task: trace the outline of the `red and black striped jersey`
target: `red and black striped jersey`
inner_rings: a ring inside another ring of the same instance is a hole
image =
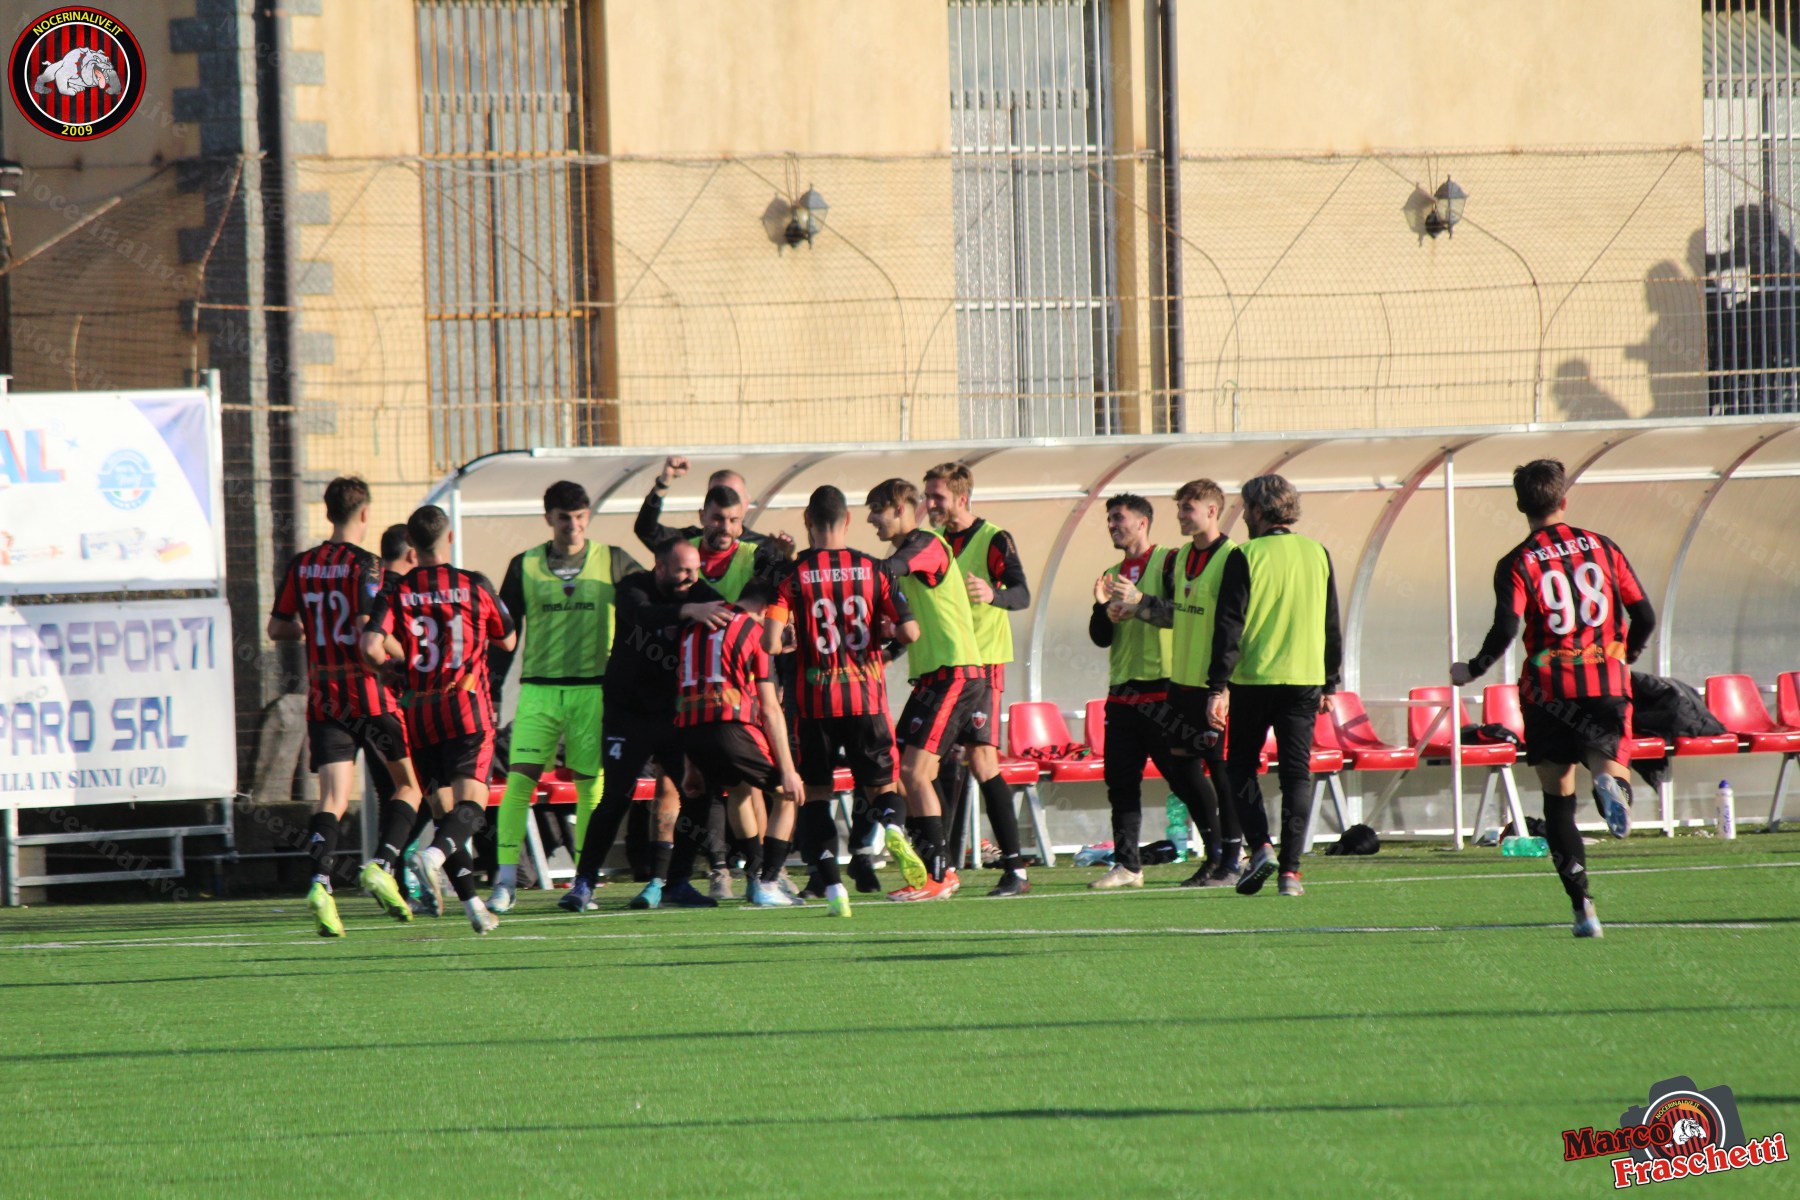
[[[771,681],[770,659],[763,645],[763,630],[760,620],[736,609],[727,625],[714,631],[692,622],[684,627],[680,638],[678,662],[679,686],[675,724],[678,729],[723,722],[739,722],[756,728],[760,726],[759,683]]]
[[[452,566],[419,566],[401,578],[390,593],[379,594],[370,613],[369,629],[391,633],[401,646],[401,668],[405,684],[399,700],[407,715],[409,731],[424,744],[494,728],[488,676],[488,642],[509,636],[515,624],[486,576]]]
[[[1631,695],[1626,608],[1646,599],[1640,583],[1620,547],[1601,534],[1559,523],[1536,530],[1498,563],[1495,576],[1496,607],[1521,617],[1526,655],[1520,678],[1521,699],[1538,704],[1547,699]]]
[[[811,549],[797,556],[793,570],[779,586],[777,604],[770,614],[794,623],[797,669],[798,713],[804,718],[888,713],[880,624],[883,619],[896,625],[911,618],[910,607],[877,558],[855,549]]]
[[[271,615],[277,618],[301,623],[308,668],[308,720],[347,719],[397,712],[395,695],[363,661],[358,646],[362,630],[360,619],[381,592],[383,571],[377,555],[349,543],[326,542],[293,556],[285,572]]]

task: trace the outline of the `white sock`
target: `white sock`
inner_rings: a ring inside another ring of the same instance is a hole
[[[841,883],[828,885],[825,893],[827,899],[847,899],[848,895],[847,888]]]
[[[499,864],[496,871],[495,886],[516,889],[517,864]]]
[[[421,861],[427,868],[440,870],[445,866],[446,856],[442,850],[434,845],[426,848],[420,855]]]

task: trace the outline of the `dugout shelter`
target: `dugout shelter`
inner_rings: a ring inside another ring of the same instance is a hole
[[[860,505],[870,486],[893,475],[917,481],[936,462],[960,459],[974,472],[973,510],[1014,533],[1031,583],[1033,603],[1013,617],[1017,660],[1008,670],[1006,701],[1051,700],[1077,724],[1087,701],[1105,694],[1105,655],[1086,636],[1094,577],[1117,559],[1103,528],[1107,496],[1140,493],[1157,507],[1152,537],[1160,546],[1180,542],[1171,496],[1188,479],[1210,477],[1227,493],[1226,530],[1245,537],[1235,497],[1244,479],[1274,471],[1292,480],[1303,495],[1300,531],[1321,540],[1333,557],[1344,629],[1344,687],[1359,694],[1384,741],[1409,743],[1408,694],[1420,686],[1447,685],[1448,662],[1474,653],[1493,613],[1493,566],[1527,532],[1509,486],[1514,466],[1541,457],[1560,458],[1574,479],[1569,520],[1611,536],[1628,554],[1658,612],[1659,631],[1638,668],[1700,684],[1711,675],[1748,673],[1773,697],[1777,674],[1800,669],[1800,419],[1773,416],[1302,433],[745,447],[545,448],[484,456],[446,477],[427,498],[450,512],[460,563],[499,577],[511,555],[546,536],[540,496],[552,481],[575,479],[595,498],[590,536],[648,557],[631,524],[667,453],[687,455],[693,467],[665,496],[664,524],[694,523],[709,472],[729,466],[744,473],[750,492],[747,525],[766,532],[784,529],[805,545],[800,511],[815,486],[842,487],[852,504],[852,545],[881,553]],[[1369,770],[1345,773],[1343,817],[1371,816],[1385,833],[1469,835],[1459,772],[1445,764],[1378,781]],[[1678,760],[1659,813],[1665,831],[1706,812],[1721,774],[1731,775],[1743,808],[1776,792],[1776,760]],[[1096,783],[1051,790],[1058,844],[1104,837],[1104,800]],[[1485,685],[1516,680],[1518,649],[1462,696],[1475,712]],[[1537,810],[1536,787],[1523,788],[1527,810]]]

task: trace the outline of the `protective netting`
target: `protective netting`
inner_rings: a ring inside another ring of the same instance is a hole
[[[307,481],[350,469],[415,495],[448,468],[489,451],[556,444],[700,445],[1228,430],[1254,432],[1703,414],[1793,407],[1782,361],[1759,361],[1745,326],[1794,325],[1792,257],[1758,257],[1765,269],[1745,274],[1729,220],[1707,231],[1706,179],[1726,172],[1738,197],[1791,236],[1792,211],[1748,172],[1692,147],[1404,156],[1192,156],[1180,166],[1183,296],[1175,307],[1163,296],[1161,165],[1148,156],[995,155],[658,160],[503,154],[377,160],[302,158],[290,163],[291,196],[254,183],[235,159],[148,169],[100,201],[62,198],[93,183],[67,171],[29,174],[11,208],[15,386],[28,389],[165,385],[221,361],[293,368],[299,468]],[[258,301],[272,291],[222,280],[266,281],[265,245],[233,213],[279,215],[292,204],[291,309]],[[1450,174],[1471,197],[1453,235],[1427,237],[1428,193]],[[831,204],[813,241],[787,245],[785,205],[811,186]],[[1059,224],[1072,172],[1090,190],[1080,230]],[[1170,388],[1166,342],[1172,311],[1180,315],[1183,387]],[[1077,237],[1098,270],[1042,270]],[[227,407],[259,404],[245,370],[226,371]],[[1087,279],[1086,295],[1047,294],[1039,280]],[[981,238],[983,263],[1012,261],[1015,269],[957,270]]]

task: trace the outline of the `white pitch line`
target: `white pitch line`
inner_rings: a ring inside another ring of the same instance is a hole
[[[487,935],[483,942],[544,941],[647,941],[703,938],[770,939],[893,939],[934,940],[952,938],[1143,936],[1206,936],[1210,937],[1307,934],[1350,935],[1473,932],[1564,928],[1565,922],[1518,922],[1508,923],[1393,925],[1324,925],[1281,927],[1210,927],[1206,926],[1106,927],[1057,929],[1021,928],[978,930],[693,930],[515,935]],[[1617,921],[1607,923],[1612,929],[1775,930],[1781,926],[1763,922]],[[320,945],[318,938],[256,942],[196,941],[163,948],[205,948],[262,949],[280,946]],[[81,949],[95,944],[54,942],[19,946],[14,949]],[[430,936],[424,941],[458,943],[467,940],[460,935]]]
[[[335,939],[259,941],[222,941],[270,936],[256,933],[198,934],[187,940],[178,936],[14,944],[0,950],[48,950],[236,947],[253,948],[281,945],[331,946]],[[578,935],[582,938],[623,940],[666,937],[773,936],[827,937],[996,935],[1013,933],[1052,936],[1058,931],[1003,930],[957,931],[875,931],[812,932],[801,930],[740,930],[709,928],[700,930]],[[1360,879],[1309,880],[1307,887],[1384,885],[1398,883],[1434,883],[1480,880],[1545,879],[1542,872],[1506,872]],[[1014,906],[1039,901],[1189,896],[1224,893],[1225,889],[1183,892],[1169,887],[1031,895],[992,901]],[[1800,868],[1800,861],[1616,868],[1591,872],[1594,876],[1670,874],[1701,871]],[[599,913],[508,917],[503,926],[602,920],[655,920],[660,918],[622,909]],[[1303,932],[1303,926],[1265,929],[1222,929],[1188,928],[1068,931],[1072,934],[1161,932],[1199,934]],[[420,922],[403,925],[386,922],[356,927],[356,935],[419,933]],[[1619,928],[1677,928],[1720,929],[1738,926],[1715,923],[1651,923],[1639,925],[1609,920],[1608,925]],[[1392,927],[1397,933],[1523,927],[1470,925]],[[1317,931],[1383,932],[1387,927],[1318,927]],[[1747,923],[1742,928],[1770,928],[1762,923]],[[525,940],[526,935],[518,935],[509,940]],[[434,933],[423,940],[440,940]],[[559,934],[555,940],[572,940]]]

